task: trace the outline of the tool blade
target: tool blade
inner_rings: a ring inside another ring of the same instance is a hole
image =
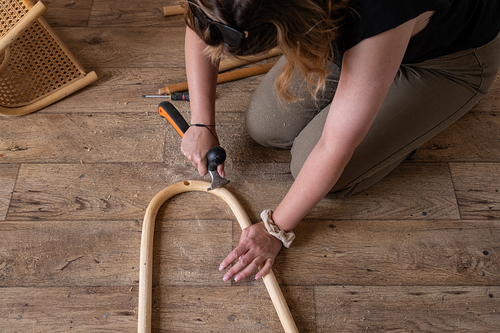
[[[216,170],[214,171],[209,171],[210,175],[212,179],[212,182],[209,188],[207,188],[207,191],[213,190],[219,187],[221,187],[229,183],[230,181],[224,178],[223,178],[218,174]]]

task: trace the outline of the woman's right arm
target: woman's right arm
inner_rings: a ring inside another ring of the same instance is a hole
[[[209,57],[203,53],[207,46],[205,42],[201,40],[195,32],[188,27],[186,30],[185,43],[185,51],[186,71],[189,88],[191,115],[191,124],[215,125],[215,105],[216,83],[218,72],[218,64],[214,65]],[[195,167],[202,177],[207,173],[207,165],[206,154],[209,148],[218,144],[215,137],[217,134],[214,126],[209,128],[192,126],[188,129],[184,135],[181,146],[181,151],[186,157]],[[222,164],[217,171],[224,177]]]

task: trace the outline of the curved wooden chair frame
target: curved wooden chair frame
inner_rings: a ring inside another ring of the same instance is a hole
[[[153,243],[155,219],[158,211],[165,201],[174,196],[180,193],[194,191],[206,192],[211,183],[204,181],[187,180],[170,185],[158,193],[152,200],[148,206],[143,223],[142,232],[140,256],[139,301],[138,318],[138,333],[151,333],[152,286],[153,252]],[[274,274],[271,270],[263,279],[276,310],[284,330],[287,333],[297,333],[298,331],[287,304]],[[218,188],[209,192],[214,194],[225,201],[230,207],[237,220],[243,230],[252,224],[246,212],[238,201],[227,189],[222,188]]]
[[[7,48],[2,52],[4,52],[3,59],[0,64],[0,73],[6,68],[9,62],[10,58],[10,56],[11,52],[9,47],[5,47]],[[1,50],[0,53],[1,55]]]

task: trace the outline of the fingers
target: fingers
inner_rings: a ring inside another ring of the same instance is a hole
[[[262,222],[243,230],[239,245],[224,259],[219,268],[220,272],[234,263],[224,276],[223,280],[227,281],[234,277],[234,281],[239,281],[247,277],[254,272],[260,267],[261,270],[256,274],[255,278],[258,279],[269,273],[274,263],[274,259],[282,247],[282,243],[276,238],[268,234]]]
[[[255,276],[256,281],[257,280],[262,277],[266,276],[269,272],[270,274],[274,261],[270,258],[265,261],[263,266],[260,270]]]
[[[185,155],[192,163],[194,167],[199,171],[200,176],[205,176],[208,172],[207,165],[207,161],[206,154],[204,155],[199,155],[189,156],[189,157]]]
[[[219,165],[218,164],[217,171],[222,178],[225,178],[224,163],[223,163]]]
[[[238,247],[235,249],[224,259],[219,268],[219,271],[223,271],[225,269],[235,261],[242,256],[238,254]]]
[[[208,172],[206,155],[193,154],[187,151],[183,151],[184,156],[189,160],[198,171],[200,175],[201,176],[205,176]]]
[[[255,258],[251,253],[248,253],[239,257],[239,259],[223,277],[223,281],[227,282],[229,280],[234,277],[234,281],[237,282],[247,277],[255,271],[257,270],[260,265],[264,260],[260,257]],[[236,255],[232,255],[233,257]]]
[[[181,150],[184,155],[193,165],[198,171],[200,176],[204,176],[208,173],[207,166],[206,152],[213,146],[217,144],[217,142],[212,133],[208,131],[204,128],[198,127],[190,127],[184,134],[183,139],[181,143]]]

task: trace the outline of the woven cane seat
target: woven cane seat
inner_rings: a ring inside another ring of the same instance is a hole
[[[0,52],[2,52],[7,46],[13,42],[47,9],[41,2],[36,3],[30,0],[0,0]]]
[[[29,10],[22,1],[8,1],[4,0],[1,2],[0,13],[0,38],[4,37],[13,28],[25,17]]]
[[[62,42],[43,18],[39,18],[12,43],[7,48],[0,56],[0,114],[7,115],[21,115],[36,111],[66,96],[96,80],[98,76],[93,72],[88,74]]]

